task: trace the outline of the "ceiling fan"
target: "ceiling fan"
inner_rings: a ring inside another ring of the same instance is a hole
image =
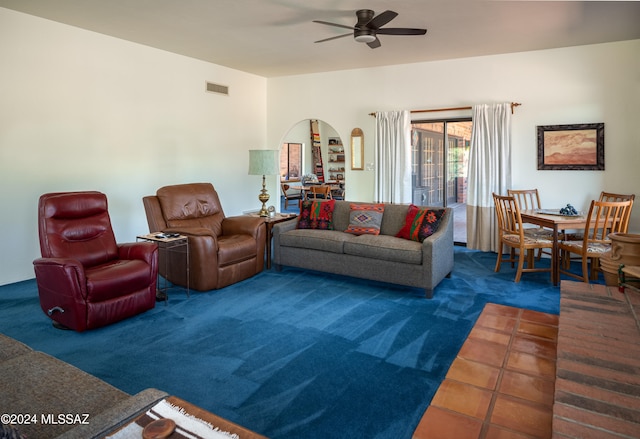
[[[366,9],[356,11],[356,15],[358,20],[354,27],[317,20],[313,20],[313,22],[352,30],[354,32],[346,34],[315,41],[315,43],[320,43],[352,35],[356,41],[366,43],[370,48],[374,49],[381,46],[380,41],[376,35],[424,35],[428,31],[425,29],[403,28],[383,28],[383,26],[395,18],[398,14],[394,11],[388,10],[374,17],[374,11]]]

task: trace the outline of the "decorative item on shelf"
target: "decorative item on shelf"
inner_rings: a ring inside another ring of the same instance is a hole
[[[268,216],[271,218],[275,217],[275,207],[272,205],[268,207]]]
[[[280,173],[279,164],[279,150],[249,150],[249,175],[262,175],[262,188],[258,197],[258,198],[262,205],[259,215],[262,217],[266,217],[269,215],[266,204],[270,197],[266,190],[265,177],[267,175],[277,175]]]
[[[315,174],[309,173],[311,174],[307,174],[303,175],[301,182],[303,186],[304,186],[308,184],[314,184],[319,182],[318,178],[319,177]]]

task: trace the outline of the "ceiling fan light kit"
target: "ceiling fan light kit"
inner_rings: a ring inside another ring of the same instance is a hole
[[[353,27],[340,24],[327,22],[318,20],[312,22],[353,30],[353,35],[356,42],[365,43],[371,48],[374,49],[381,46],[380,41],[377,36],[378,34],[391,35],[424,35],[428,31],[425,29],[403,28],[381,28],[395,18],[398,14],[396,12],[388,10],[374,17],[374,11],[368,9],[356,10],[357,24]],[[317,43],[324,42],[352,35],[350,33],[315,41]]]
[[[355,30],[354,33],[354,37],[357,42],[365,43],[369,43],[375,41],[376,37],[372,31],[368,29],[363,29],[365,30]]]

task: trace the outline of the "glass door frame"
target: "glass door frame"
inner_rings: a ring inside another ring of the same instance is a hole
[[[443,158],[437,163],[438,167],[436,176],[438,183],[442,188],[442,193],[437,202],[438,204],[429,203],[430,206],[438,205],[444,207],[448,207],[448,198],[457,194],[450,194],[448,189],[449,171],[449,141],[448,124],[452,123],[467,122],[472,122],[472,117],[458,117],[456,118],[426,119],[411,121],[412,127],[412,156],[414,147],[413,142],[414,126],[422,124],[442,124],[443,131],[442,134],[442,151],[433,151]],[[414,163],[412,157],[412,167],[419,172],[412,172],[412,191],[415,195],[416,189],[425,188],[426,186],[417,185],[418,180],[422,179],[423,174],[420,168],[423,164],[423,157],[422,145],[418,145],[418,149],[419,163]],[[415,205],[423,205],[421,200],[412,200]]]

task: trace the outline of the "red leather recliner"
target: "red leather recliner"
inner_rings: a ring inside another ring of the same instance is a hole
[[[40,196],[38,214],[40,246],[42,257],[33,261],[42,310],[54,321],[65,327],[79,331],[104,326],[152,309],[155,305],[158,267],[158,252],[156,243],[145,242],[121,244],[116,243],[108,212],[106,196],[99,192],[85,192],[50,193]]]

